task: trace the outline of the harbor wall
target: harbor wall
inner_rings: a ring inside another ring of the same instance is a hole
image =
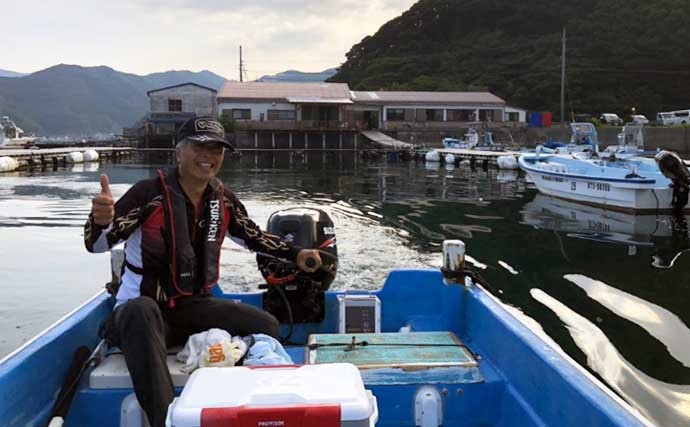
[[[496,143],[505,144],[509,141],[508,131],[516,143],[523,147],[533,148],[537,145],[545,142],[549,139],[556,141],[569,141],[570,135],[570,128],[553,127],[549,128],[524,128],[497,128],[493,130],[493,138]],[[678,152],[686,157],[690,157],[690,126],[677,127],[646,127],[644,131],[645,149],[649,150],[664,149]],[[466,129],[438,130],[424,129],[426,130],[401,130],[386,133],[401,141],[424,145],[437,148],[442,146],[442,138],[447,137],[463,137]],[[604,147],[617,144],[617,134],[621,132],[621,127],[598,127],[600,144]]]
[[[645,149],[649,150],[664,149],[690,155],[690,126],[683,126],[681,127],[646,127],[644,130],[644,141]],[[568,141],[570,136],[570,132],[569,128],[564,129],[562,128],[555,127],[551,128],[530,128],[526,130],[525,146],[529,147],[533,147],[540,143],[544,142],[549,138],[558,141]],[[617,127],[599,127],[597,130],[599,135],[600,145],[604,147],[611,145],[617,144],[617,136],[621,129]]]

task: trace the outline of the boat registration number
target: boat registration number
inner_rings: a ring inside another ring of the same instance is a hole
[[[606,183],[598,183],[588,182],[587,184],[587,188],[591,190],[601,191],[608,192],[610,191],[610,184]]]

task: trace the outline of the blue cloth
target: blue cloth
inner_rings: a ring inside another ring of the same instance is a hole
[[[247,366],[256,365],[292,365],[294,363],[279,341],[272,337],[264,334],[253,334],[254,344],[250,347],[244,360],[243,365]],[[251,338],[247,337],[244,342]],[[248,346],[252,343],[248,341]]]

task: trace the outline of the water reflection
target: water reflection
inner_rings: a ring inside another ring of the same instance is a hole
[[[496,177],[497,181],[502,182],[512,182],[517,180],[520,173],[516,170],[499,170],[497,173]]]
[[[682,363],[685,367],[690,367],[690,330],[679,317],[668,310],[650,302],[610,286],[605,283],[580,274],[568,274],[563,277],[585,291],[589,297],[595,300],[614,313],[640,326],[666,346],[671,356]]]
[[[656,252],[653,256],[652,265],[659,268],[671,268],[679,256],[690,248],[690,235],[688,231],[688,222],[690,216],[654,215],[634,215],[597,208],[537,194],[532,202],[526,203],[521,211],[522,223],[541,229],[553,230],[567,233],[568,237],[630,246],[627,254],[634,257],[637,253],[637,246],[655,247]]]
[[[578,347],[586,355],[588,365],[606,381],[610,386],[630,403],[639,409],[641,413],[662,427],[682,427],[690,424],[690,386],[671,384],[653,378],[642,372],[625,359],[611,343],[607,336],[598,326],[542,290],[534,288],[530,292],[533,298],[555,313],[565,326]],[[646,351],[643,347],[639,351]]]

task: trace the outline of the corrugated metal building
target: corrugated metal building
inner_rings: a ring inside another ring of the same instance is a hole
[[[182,83],[182,84],[151,90],[147,92],[151,109],[146,119],[145,130],[145,146],[150,147],[171,147],[174,142],[174,136],[181,124],[195,116],[209,116],[216,117],[218,113],[218,105],[216,100],[218,92],[214,89],[194,83]]]

